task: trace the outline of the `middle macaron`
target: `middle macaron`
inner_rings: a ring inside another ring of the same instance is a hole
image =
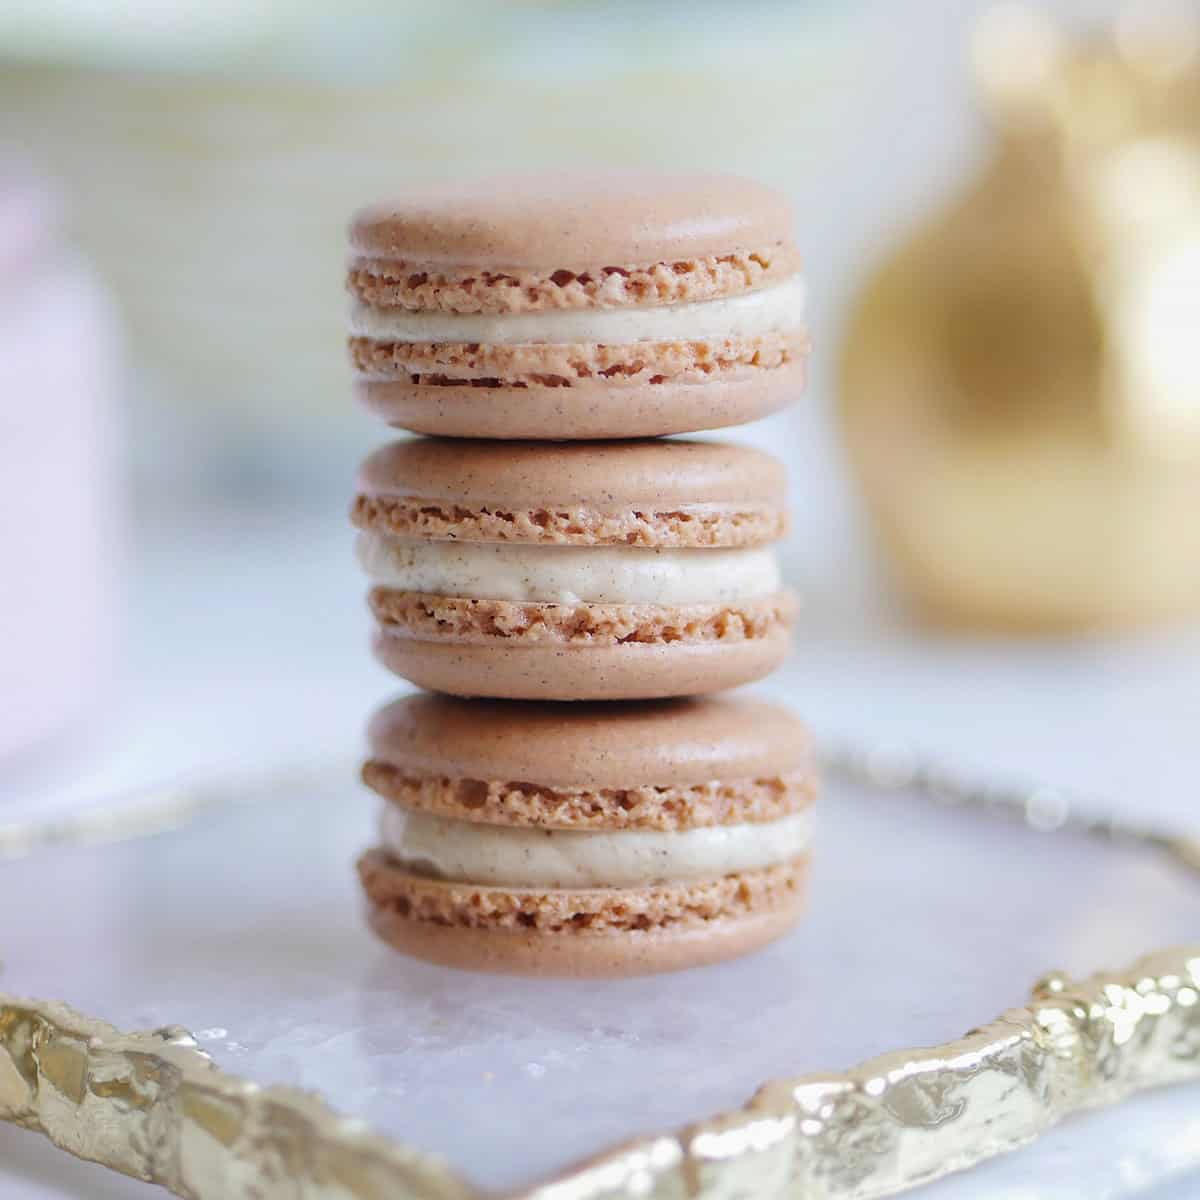
[[[758,679],[778,666],[787,653],[795,599],[781,584],[774,546],[786,529],[786,477],[780,462],[754,449],[711,442],[528,443],[419,439],[393,443],[370,455],[361,468],[352,519],[361,530],[358,553],[371,583],[370,604],[377,622],[376,655],[391,670],[421,687],[466,696],[559,700],[639,699],[714,692]]]

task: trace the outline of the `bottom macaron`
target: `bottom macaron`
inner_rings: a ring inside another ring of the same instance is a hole
[[[436,964],[470,970],[567,977],[606,977],[655,973],[711,964],[754,952],[786,933],[803,913],[808,875],[807,857],[765,869],[699,881],[643,887],[570,890],[484,887],[423,878],[403,870],[384,850],[375,849],[361,857],[358,868],[369,905],[369,921],[376,934],[400,951]]]
[[[358,863],[373,928],[397,949],[444,965],[505,972],[587,976],[649,973],[711,963],[755,950],[784,933],[803,911],[811,847],[815,776],[811,746],[805,727],[784,708],[739,698],[558,705],[417,695],[388,704],[371,722],[363,781],[384,799],[379,844]]]

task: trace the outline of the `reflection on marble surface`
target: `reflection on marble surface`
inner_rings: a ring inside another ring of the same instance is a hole
[[[319,1090],[336,1109],[364,1118],[380,1132],[451,1158],[473,1181],[500,1188],[527,1184],[624,1138],[738,1107],[767,1079],[845,1067],[899,1046],[941,1044],[1024,999],[1028,984],[1052,965],[1077,976],[1130,962],[1150,947],[1193,940],[1200,912],[1196,881],[1145,850],[1106,846],[1067,835],[1044,836],[979,818],[832,790],[822,810],[812,916],[793,937],[753,959],[659,979],[579,984],[479,977],[409,962],[374,944],[361,924],[349,860],[370,838],[373,805],[348,779],[343,787],[318,781],[201,818],[189,829],[123,845],[48,851],[7,865],[0,879],[0,909],[28,911],[27,897],[42,897],[24,923],[4,930],[4,991],[61,998],[126,1030],[181,1022],[224,1069],[253,1080]],[[1138,1150],[1142,1183],[1198,1164],[1200,1145],[1159,1140]],[[1082,1171],[1095,1151],[1072,1155],[1068,1138],[1064,1156]]]

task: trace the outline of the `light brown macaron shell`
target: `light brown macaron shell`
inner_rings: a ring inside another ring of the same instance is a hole
[[[544,547],[621,547],[632,554],[655,550],[749,549],[775,541],[786,529],[786,481],[781,463],[757,450],[708,442],[520,443],[419,439],[390,444],[369,457],[362,467],[352,518],[368,537],[394,542],[508,543]],[[439,594],[374,585],[369,600],[377,620],[376,655],[391,670],[421,687],[462,695],[541,700],[638,699],[719,691],[763,676],[778,666],[788,651],[795,600],[785,589],[712,604],[702,594],[686,604],[559,602]]]
[[[739,697],[569,706],[458,700],[418,694],[382,708],[371,722],[364,780],[390,803],[443,818],[475,823],[598,832],[645,830],[676,833],[707,826],[771,822],[806,809],[814,801],[816,779],[811,742],[803,724],[783,708]],[[615,888],[482,887],[465,880],[432,878],[405,869],[383,848],[369,851],[358,864],[375,931],[400,950],[436,963],[480,970],[577,976],[646,973],[702,965],[753,951],[786,932],[802,913],[808,875],[808,855],[725,876]]]
[[[724,174],[620,172],[505,176],[429,186],[359,212],[351,222],[348,285],[356,309],[350,346],[361,402],[389,423],[421,433],[463,437],[584,439],[649,436],[723,427],[756,419],[782,407],[803,390],[807,349],[801,305],[780,300],[780,315],[748,325],[744,313],[724,323],[696,325],[704,305],[784,285],[797,286],[799,267],[787,198],[759,184]],[[667,324],[625,319],[613,327],[609,313],[689,306]],[[468,319],[396,325],[392,316],[421,314]],[[572,321],[567,332],[553,314],[600,314],[599,320]],[[502,320],[481,326],[472,319],[491,316]]]
[[[378,794],[404,808],[472,822],[568,830],[682,830],[731,823],[771,821],[808,806],[816,793],[816,766],[811,740],[803,723],[783,707],[739,696],[570,705],[492,700],[466,700],[424,693],[401,698],[380,709],[370,721],[364,780]]]

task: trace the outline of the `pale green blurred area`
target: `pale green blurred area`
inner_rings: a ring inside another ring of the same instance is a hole
[[[392,80],[403,72],[435,77],[473,67],[527,76],[538,50],[567,56],[545,66],[573,71],[611,73],[618,52],[629,68],[671,66],[701,68],[743,50],[788,58],[797,38],[837,25],[859,5],[813,0],[738,3],[613,0],[355,0],[334,4],[324,0],[123,0],[118,4],[89,0],[8,0],[0,10],[0,42],[13,56],[39,61],[234,74],[247,68],[262,74],[346,81],[346,77]]]

